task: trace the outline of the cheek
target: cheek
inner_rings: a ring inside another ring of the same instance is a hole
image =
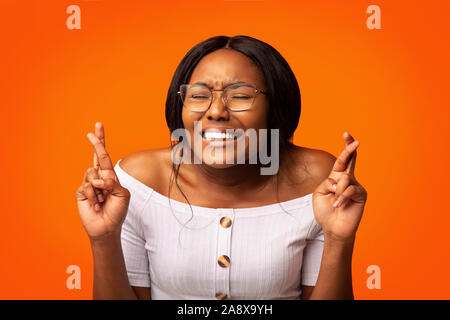
[[[189,131],[193,131],[194,129],[194,123],[195,121],[199,121],[201,117],[197,114],[192,113],[187,111],[183,108],[182,114],[182,118],[183,126],[185,129]]]
[[[188,125],[189,127],[193,121],[191,121],[191,120],[188,113],[184,111],[186,110],[183,107],[182,116],[182,121],[184,128],[188,129]]]
[[[246,128],[263,129],[268,127],[268,108],[262,105],[260,109],[242,116],[241,118],[241,122],[243,123]]]
[[[188,112],[183,109],[182,116],[182,120],[184,129],[188,136],[189,141],[189,145],[193,146],[192,145],[192,143],[194,139],[194,126],[196,121],[200,121],[201,123],[201,117],[199,114]]]

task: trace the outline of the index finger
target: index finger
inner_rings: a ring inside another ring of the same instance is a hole
[[[342,152],[338,157],[333,167],[332,171],[341,172],[348,171],[346,172],[353,173],[356,157],[356,150],[359,145],[359,141],[355,140],[349,144],[347,144],[345,148]]]
[[[354,174],[354,170],[356,161],[357,151],[355,150],[352,155],[350,159],[347,167],[345,171],[353,175]]]
[[[347,173],[354,174],[355,162],[356,164],[357,151],[355,150],[352,155],[347,166],[346,170],[345,170]],[[347,132],[344,132],[343,137],[347,145],[351,144],[354,140],[355,141],[353,137]]]
[[[99,139],[103,145],[104,147],[105,145],[104,125],[100,122],[96,122],[95,127],[95,134]],[[99,168],[100,165],[98,159],[97,155],[94,151],[94,158],[93,160],[94,164],[94,168]]]
[[[94,148],[96,156],[97,156],[99,164],[100,169],[105,170],[113,170],[113,166],[110,158],[105,148],[105,147],[97,136],[91,133],[88,133],[87,136]]]

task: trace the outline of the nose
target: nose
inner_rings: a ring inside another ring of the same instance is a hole
[[[206,116],[208,120],[214,120],[218,121],[222,120],[226,121],[229,120],[229,112],[223,100],[223,91],[218,91],[220,92],[215,91],[216,95],[213,94],[210,108],[206,111]]]

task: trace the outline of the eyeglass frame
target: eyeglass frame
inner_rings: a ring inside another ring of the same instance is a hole
[[[214,90],[208,86],[203,84],[196,84],[198,85],[207,88],[211,93],[211,100],[209,106],[203,111],[199,111],[189,110],[192,112],[197,112],[201,113],[205,112],[209,110],[214,100],[214,96],[213,93],[219,91],[220,91],[224,92],[228,87],[239,84],[246,85],[251,87],[255,89],[255,96],[252,102],[252,104],[248,109],[242,110],[232,110],[227,107],[227,101],[224,100],[224,96],[222,93],[221,99],[222,97],[222,101],[227,109],[233,112],[240,112],[249,110],[252,107],[258,93],[263,93],[261,94],[269,95],[269,92],[258,89],[257,89],[256,85],[255,85],[248,83],[243,82],[241,83],[233,83],[228,85],[224,88],[220,90]],[[181,95],[182,95],[182,87],[185,86],[189,86],[196,85],[194,82],[194,84],[184,84],[180,85],[180,89],[177,93],[182,101],[184,106],[185,104]]]

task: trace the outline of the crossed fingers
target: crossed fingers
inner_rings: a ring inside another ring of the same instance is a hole
[[[344,135],[344,139],[346,143],[346,147],[341,153],[336,160],[332,170],[326,182],[328,191],[335,194],[335,200],[333,207],[337,208],[351,199],[352,200],[358,202],[364,202],[364,190],[360,184],[355,179],[354,174],[356,159],[356,150],[359,145],[359,141],[355,140],[349,133],[345,132]]]

